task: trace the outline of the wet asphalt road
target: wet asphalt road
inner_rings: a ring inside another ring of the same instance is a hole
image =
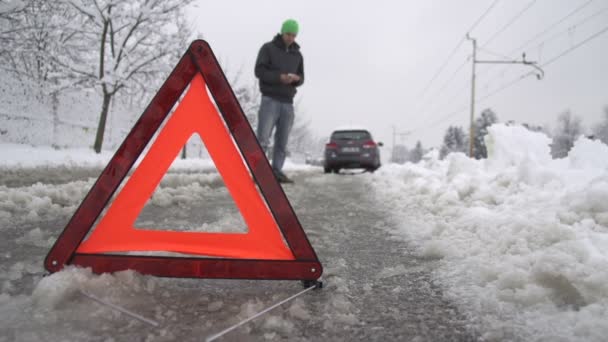
[[[459,313],[456,307],[444,299],[441,290],[432,277],[436,261],[419,258],[407,242],[392,237],[390,233],[398,224],[365,179],[372,175],[325,175],[316,170],[291,173],[297,182],[284,188],[324,267],[324,289],[310,292],[261,318],[228,334],[218,341],[472,341],[479,339],[469,321]],[[42,262],[48,249],[67,221],[73,208],[55,216],[51,214],[33,219],[15,217],[2,228],[0,269],[4,279],[3,292],[12,296],[0,304],[0,341],[26,340],[35,341],[85,340],[92,341],[200,341],[245,317],[301,290],[301,284],[293,281],[256,281],[165,279],[130,274],[104,279],[106,286],[100,286],[100,277],[89,276],[89,291],[159,322],[161,326],[155,329],[74,294],[62,297],[60,303],[51,307],[41,306],[30,296],[42,274]],[[169,201],[152,202],[139,217],[144,222],[164,222],[179,221],[184,228],[219,221],[230,227],[241,219],[226,199],[227,193],[221,182],[178,175],[160,187],[169,197]],[[58,191],[76,184],[80,187],[90,186],[98,170],[71,170],[40,169],[1,174],[0,192],[27,188],[38,181]],[[52,199],[53,205],[75,206],[80,198],[69,200]],[[200,212],[223,214],[206,216]],[[204,200],[205,210],[198,210]],[[22,269],[15,276],[15,267]]]

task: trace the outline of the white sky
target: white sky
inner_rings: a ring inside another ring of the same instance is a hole
[[[316,134],[327,136],[336,125],[359,124],[368,127],[377,139],[387,144],[385,153],[390,152],[393,124],[399,131],[413,131],[401,141],[411,148],[418,139],[427,147],[440,145],[446,128],[452,123],[468,127],[470,92],[471,64],[467,63],[444,90],[440,90],[472,51],[472,44],[465,40],[444,70],[424,93],[425,87],[466,32],[494,0],[356,1],[244,1],[199,1],[190,12],[193,27],[208,41],[218,57],[233,70],[241,68],[245,77],[254,79],[253,68],[258,49],[277,33],[283,20],[293,18],[300,22],[300,33],[297,39],[304,55],[306,80],[295,99],[301,103],[300,114],[309,121]],[[599,121],[604,107],[608,105],[608,32],[600,36],[548,66],[543,81],[530,77],[477,104],[476,116],[483,108],[491,107],[502,121],[512,120],[542,125],[553,124],[557,115],[567,109],[582,117],[587,128]],[[520,18],[493,39],[485,49],[505,55],[577,8],[589,3],[577,13],[530,44],[525,50],[529,60],[539,60],[541,64],[608,26],[608,0],[537,0]],[[472,32],[480,46],[530,4],[532,0],[501,0]],[[510,66],[502,74],[503,66],[478,65],[477,100],[532,69],[521,65]],[[479,49],[477,59],[494,59],[499,58]],[[584,24],[572,26],[595,13],[599,13]]]

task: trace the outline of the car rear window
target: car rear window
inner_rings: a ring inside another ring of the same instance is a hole
[[[362,140],[371,139],[371,136],[369,132],[365,131],[337,131],[332,134],[331,139],[334,140]]]

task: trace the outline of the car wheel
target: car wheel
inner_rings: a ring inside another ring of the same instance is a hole
[[[331,172],[332,170],[332,169],[328,167],[324,167],[324,173],[327,174]]]
[[[338,174],[339,174],[340,169],[338,168],[334,168],[332,171],[333,173]]]

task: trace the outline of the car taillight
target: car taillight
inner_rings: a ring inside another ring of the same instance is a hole
[[[333,142],[331,142],[326,144],[326,149],[337,149],[338,147],[337,143]]]
[[[371,140],[364,142],[362,147],[365,149],[369,149],[374,148],[378,145],[372,140]]]

